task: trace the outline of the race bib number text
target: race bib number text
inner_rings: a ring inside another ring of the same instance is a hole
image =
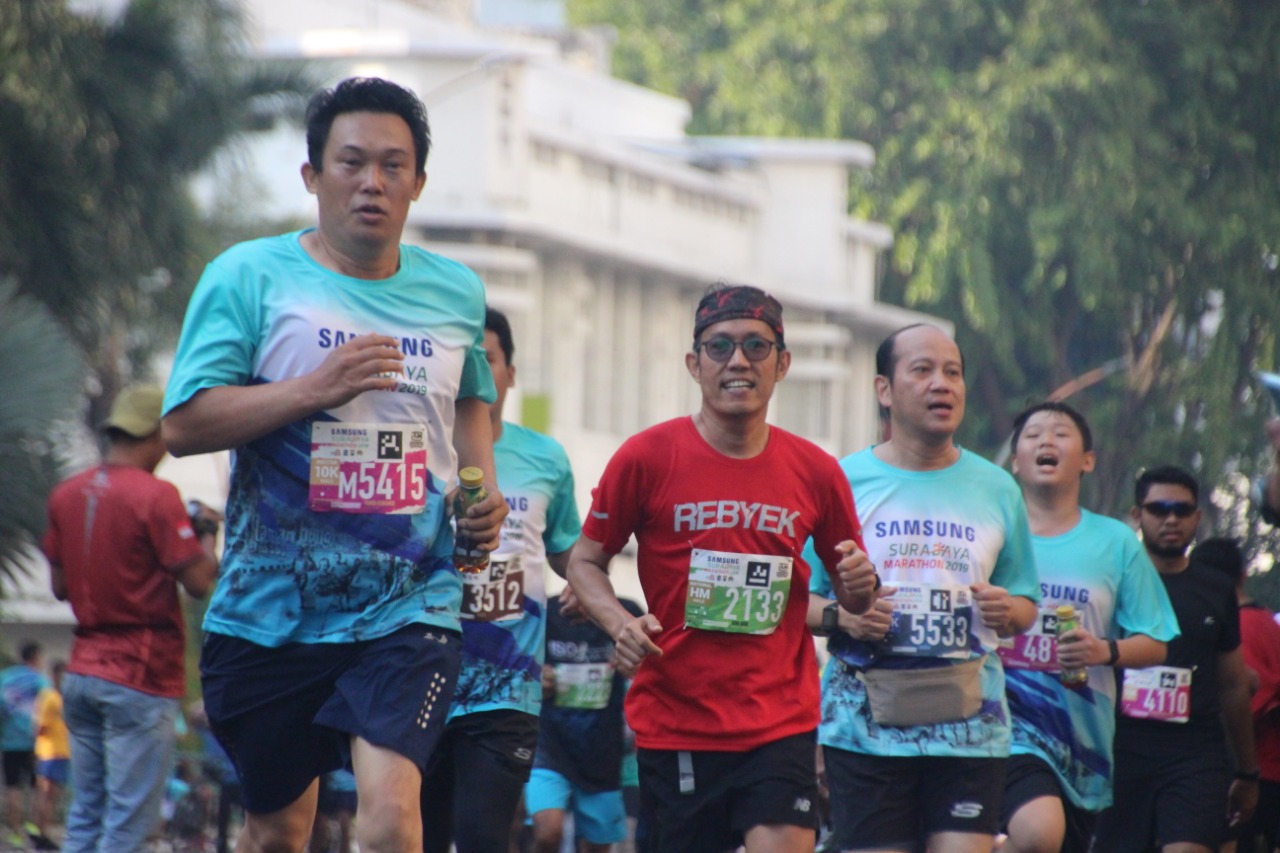
[[[1125,670],[1121,700],[1121,711],[1127,716],[1138,719],[1150,719],[1176,723],[1187,723],[1190,715],[1190,696],[1192,673],[1189,668],[1156,666],[1142,669]]]
[[[788,601],[793,563],[791,558],[760,555],[749,555],[694,549],[692,553],[685,614],[688,627],[728,632],[766,635],[772,633],[780,623]]]
[[[519,554],[508,559],[491,558],[486,567],[479,571],[459,574],[463,584],[463,600],[460,619],[488,622],[517,618],[523,616],[524,594],[524,576]]]
[[[969,656],[969,644],[973,615],[972,592],[967,586],[933,586],[917,584],[899,584],[894,597],[893,623],[888,635],[891,653],[946,658],[964,658]]]
[[[561,663],[554,666],[556,677],[556,693],[555,704],[559,707],[592,710],[603,709],[608,703],[612,688],[613,666],[607,663]]]
[[[426,430],[418,425],[317,422],[312,425],[309,494],[309,509],[321,512],[404,514],[423,513],[425,506],[427,469]]]
[[[1037,620],[1027,632],[1014,637],[1001,639],[997,650],[1002,662],[1006,668],[1058,673],[1060,669],[1057,658],[1057,616],[1053,609],[1042,609]]]

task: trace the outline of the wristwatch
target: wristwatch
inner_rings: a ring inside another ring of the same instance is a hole
[[[822,613],[821,628],[824,634],[828,636],[832,635],[838,631],[839,606],[839,602],[832,602],[823,609]]]

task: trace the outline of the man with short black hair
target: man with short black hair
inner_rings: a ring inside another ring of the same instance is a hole
[[[744,844],[748,853],[813,853],[817,814],[813,732],[819,720],[815,653],[804,624],[810,568],[800,552],[811,536],[828,562],[837,597],[853,613],[863,613],[874,601],[878,581],[858,543],[860,531],[849,488],[833,458],[809,442],[768,424],[767,413],[773,389],[787,375],[792,355],[785,347],[781,304],[756,287],[733,285],[713,288],[699,301],[686,368],[702,390],[698,413],[659,424],[627,440],[607,465],[569,565],[568,580],[590,617],[614,639],[618,668],[635,678],[626,698],[627,718],[637,735],[642,825],[648,850],[664,853],[723,853]],[[611,560],[634,534],[639,542],[638,572],[650,613],[639,617],[625,610],[606,575]]]
[[[1239,614],[1234,585],[1228,576],[1187,557],[1200,520],[1199,485],[1189,472],[1171,465],[1143,470],[1135,484],[1135,503],[1130,515],[1141,531],[1143,543],[1161,577],[1178,618],[1181,635],[1170,642],[1163,666],[1124,670],[1115,742],[1114,804],[1098,818],[1094,853],[1128,853],[1158,844],[1165,853],[1209,853],[1218,849],[1229,828],[1249,821],[1257,802],[1259,777],[1250,712],[1250,685],[1241,650]]]
[[[1005,668],[1007,693],[1013,720],[1013,742],[1002,806],[1002,824],[1008,835],[1002,853],[1087,853],[1097,813],[1111,802],[1116,693],[1115,667],[1157,665],[1165,659],[1166,643],[1178,633],[1177,621],[1156,570],[1127,524],[1091,513],[1079,505],[1082,478],[1096,465],[1092,434],[1083,415],[1064,402],[1048,401],[1032,405],[1015,418],[1011,440],[1012,468],[1026,502],[1043,598],[1037,623],[1027,633],[1002,641],[999,652]],[[1079,628],[1060,634],[1056,609],[1063,604],[1074,608]],[[1081,683],[1063,684],[1063,672],[1082,672]]]
[[[509,320],[501,310],[486,308],[484,346],[498,396],[489,408],[498,481],[510,509],[502,529],[500,544],[483,570],[464,574],[462,669],[444,735],[425,772],[421,797],[425,853],[448,853],[452,840],[458,853],[507,853],[511,828],[525,783],[529,778],[538,741],[548,607],[545,585],[547,567],[563,577],[571,549],[581,530],[569,458],[557,440],[503,418],[507,395],[516,382],[515,347]]]
[[[480,467],[489,496],[457,520],[458,534],[485,551],[495,546],[507,508],[496,483],[488,405],[496,395],[483,350],[484,286],[474,272],[461,264],[401,241],[410,208],[425,186],[429,135],[425,107],[413,92],[385,79],[349,78],[313,97],[306,114],[308,158],[299,171],[317,202],[317,227],[233,246],[208,265],[189,304],[164,407],[164,438],[175,455],[234,449],[223,575],[206,614],[201,664],[206,712],[242,783],[246,822],[237,842],[240,852],[302,848],[311,830],[320,775],[350,764],[359,788],[358,846],[364,851],[421,851],[420,776],[442,732],[459,667],[461,581],[453,564],[448,497],[461,467]]]

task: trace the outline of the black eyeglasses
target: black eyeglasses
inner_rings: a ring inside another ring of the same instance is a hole
[[[718,336],[701,342],[695,345],[694,350],[702,349],[708,357],[717,362],[724,363],[732,359],[734,351],[740,348],[749,362],[758,362],[764,360],[771,354],[776,344],[772,341],[758,337],[750,337],[742,341],[736,341],[728,337]]]
[[[1142,509],[1155,517],[1162,518],[1173,515],[1179,518],[1188,518],[1198,509],[1194,503],[1182,501],[1165,501],[1152,501],[1142,504]]]

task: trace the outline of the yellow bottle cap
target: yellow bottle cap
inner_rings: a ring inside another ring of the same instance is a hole
[[[459,472],[459,479],[462,486],[466,488],[477,488],[483,486],[484,475],[483,470],[477,467],[464,467]]]

